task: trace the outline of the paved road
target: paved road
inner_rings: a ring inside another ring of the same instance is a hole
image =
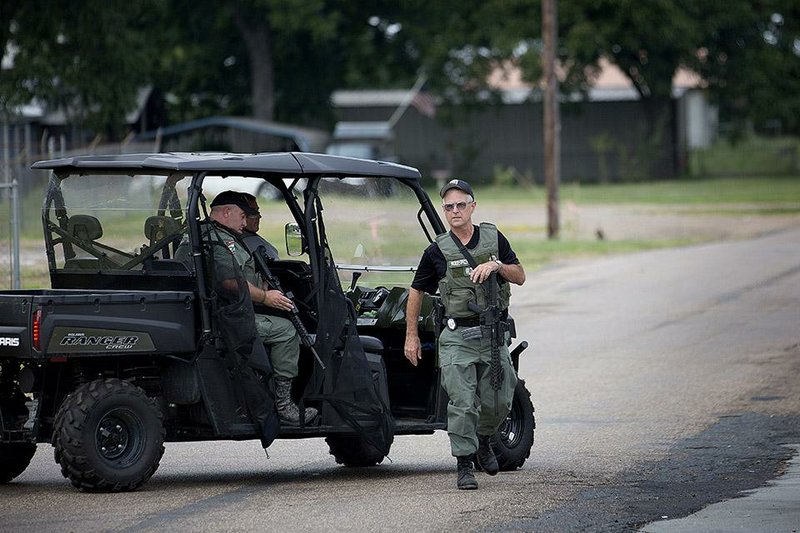
[[[800,390],[796,387],[800,350],[800,228],[750,240],[615,257],[556,266],[530,276],[527,285],[515,292],[513,308],[521,331],[534,345],[523,357],[521,373],[533,391],[539,425],[533,455],[523,469],[492,478],[479,476],[480,491],[456,491],[454,469],[445,434],[396,438],[390,462],[373,469],[346,469],[335,464],[322,440],[280,441],[272,446],[267,460],[256,442],[169,444],[161,468],[144,489],[132,494],[89,495],[76,492],[59,474],[49,446],[41,446],[30,469],[14,483],[0,488],[0,531],[66,531],[261,530],[292,531],[471,530],[602,531],[632,530],[654,520],[684,516],[709,503],[726,499],[777,476],[791,452],[781,443],[800,442]]]

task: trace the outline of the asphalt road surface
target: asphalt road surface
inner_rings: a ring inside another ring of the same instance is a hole
[[[778,475],[792,452],[783,443],[800,442],[800,250],[800,228],[753,239],[568,263],[529,275],[528,284],[515,290],[511,305],[521,336],[533,345],[522,357],[520,373],[533,393],[538,425],[532,456],[522,469],[492,477],[478,474],[479,491],[458,491],[455,487],[455,466],[445,434],[396,438],[389,460],[376,468],[350,469],[336,465],[322,439],[275,442],[267,460],[257,442],[168,444],[160,469],[143,489],[129,494],[83,494],[60,476],[49,446],[41,444],[30,468],[12,484],[0,487],[0,531],[262,531],[448,531],[459,530],[632,531],[651,521],[684,516],[712,502],[724,500]]]

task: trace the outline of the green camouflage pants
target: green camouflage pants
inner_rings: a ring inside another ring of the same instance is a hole
[[[256,330],[264,343],[269,349],[269,358],[273,368],[274,376],[278,378],[291,379],[295,378],[298,372],[299,344],[300,346],[299,335],[290,320],[284,318],[269,315],[255,314]]]
[[[439,337],[439,363],[441,370],[442,385],[449,397],[447,412],[448,428],[452,455],[457,457],[472,454],[478,449],[477,435],[493,435],[509,413],[517,380],[507,347],[504,343],[500,348],[500,358],[505,378],[497,395],[490,385],[491,345],[488,338],[464,340],[461,335],[461,327],[453,331],[444,328]]]

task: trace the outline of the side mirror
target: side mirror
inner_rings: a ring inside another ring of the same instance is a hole
[[[305,239],[300,227],[297,223],[292,222],[285,225],[285,239],[287,254],[291,257],[297,257],[303,255],[306,245]]]

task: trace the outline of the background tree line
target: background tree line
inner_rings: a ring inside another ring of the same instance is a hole
[[[329,100],[333,90],[343,88],[409,88],[422,71],[428,76],[427,88],[445,100],[467,105],[490,102],[497,96],[485,82],[490,71],[511,65],[521,68],[526,79],[535,83],[541,76],[541,8],[539,0],[403,0],[135,0],[4,0],[0,5],[0,45],[5,52],[0,82],[0,109],[8,111],[34,100],[70,113],[70,119],[113,138],[123,135],[124,115],[133,108],[138,89],[151,85],[164,94],[170,123],[216,114],[241,115],[327,128],[333,121]],[[732,133],[741,132],[752,126],[796,135],[800,130],[800,0],[650,0],[573,0],[559,4],[559,26],[562,91],[587,91],[603,57],[620,67],[643,99],[656,109],[671,96],[671,80],[677,68],[685,67],[699,73]]]

